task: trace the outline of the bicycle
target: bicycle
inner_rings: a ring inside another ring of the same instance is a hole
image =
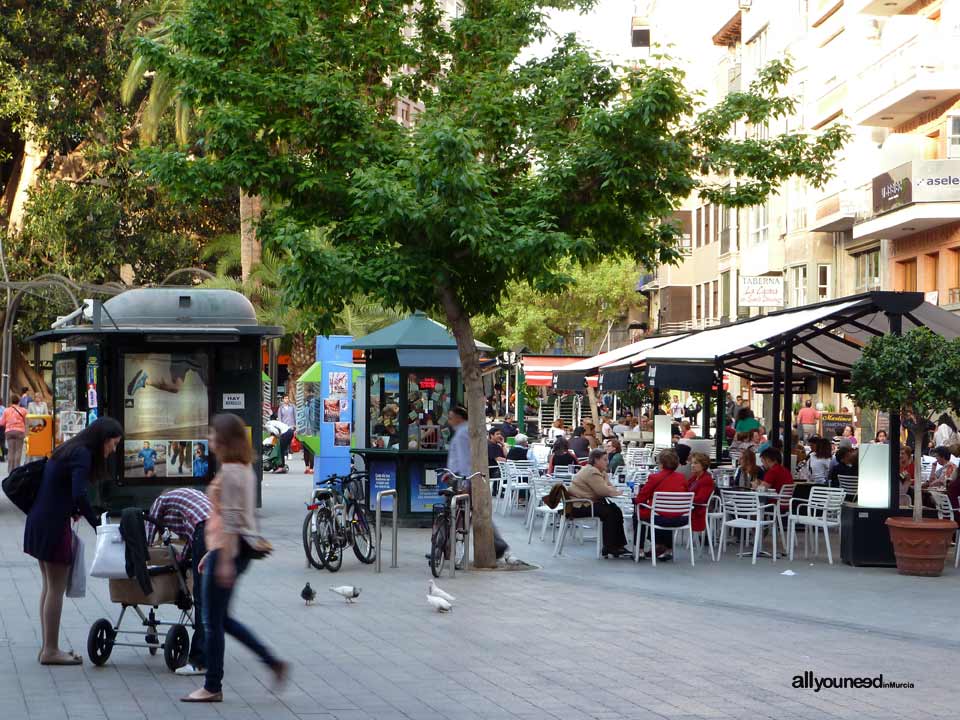
[[[464,478],[445,468],[437,469],[437,475],[443,474],[452,481],[447,480],[450,486],[438,492],[444,497],[444,502],[433,505],[434,512],[431,536],[430,566],[433,577],[440,578],[446,561],[449,558],[449,531],[453,496],[460,494],[457,490],[461,482],[469,482],[483,474],[478,472]],[[466,536],[467,532],[465,513],[461,505],[457,505],[455,525],[454,556],[455,567],[460,569],[465,561]]]
[[[352,545],[355,556],[365,565],[375,562],[376,551],[373,541],[373,532],[364,504],[366,474],[354,471],[344,476],[332,475],[320,483],[321,487],[315,488],[311,501],[306,504],[308,511],[303,523],[302,536],[304,550],[309,564],[318,569],[326,568],[330,572],[337,572],[342,565],[343,551],[348,545]]]

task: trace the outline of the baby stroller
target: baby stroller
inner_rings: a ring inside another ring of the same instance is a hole
[[[96,666],[104,666],[116,646],[146,648],[152,656],[162,648],[166,665],[172,672],[185,665],[189,657],[191,634],[187,631],[194,628],[193,603],[191,592],[192,578],[188,582],[187,571],[191,568],[190,545],[178,556],[177,548],[170,542],[170,536],[153,517],[145,517],[160,528],[163,538],[162,545],[149,547],[148,571],[153,588],[151,595],[145,595],[136,579],[109,579],[110,601],[122,607],[115,624],[104,617],[92,623],[87,640],[87,655]],[[173,605],[179,613],[179,619],[174,623],[163,621],[157,613],[161,605]],[[123,620],[131,614],[135,614],[139,621],[139,629],[122,629]],[[161,642],[159,629],[163,627],[168,627]],[[140,635],[143,639],[131,637]]]
[[[289,472],[289,467],[285,462],[281,462],[281,444],[283,441],[278,430],[273,427],[266,427],[268,432],[262,443],[262,466],[264,472],[270,472],[285,473]]]

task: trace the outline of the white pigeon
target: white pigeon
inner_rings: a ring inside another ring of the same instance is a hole
[[[452,605],[447,601],[441,597],[431,595],[427,595],[426,598],[432,608],[441,613],[448,612],[452,609]]]
[[[442,589],[432,580],[431,580],[428,587],[428,595],[441,598],[451,604],[455,602],[456,598]]]
[[[358,598],[362,588],[351,586],[329,587],[330,591],[340,595],[345,599],[347,603],[352,603],[355,598]]]

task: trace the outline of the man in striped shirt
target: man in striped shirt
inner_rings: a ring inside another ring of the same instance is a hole
[[[206,553],[204,533],[206,521],[209,517],[212,509],[210,501],[204,493],[192,488],[178,488],[163,493],[152,504],[148,517],[158,520],[159,528],[149,521],[144,522],[148,543],[152,542],[161,529],[168,530],[191,545],[194,612],[194,629],[188,663],[175,671],[180,675],[201,675],[205,673],[204,636],[198,564]]]

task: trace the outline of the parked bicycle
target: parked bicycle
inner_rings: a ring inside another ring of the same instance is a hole
[[[444,476],[449,486],[438,493],[444,497],[444,502],[435,504],[433,508],[434,512],[431,537],[430,568],[434,577],[440,578],[446,561],[450,559],[449,534],[453,497],[467,491],[465,486],[462,492],[460,488],[483,474],[478,472],[467,477],[459,476],[445,468],[437,469],[437,476]],[[456,510],[453,566],[460,569],[465,561],[466,537],[468,531],[465,512],[462,505],[457,504]]]
[[[304,520],[302,532],[303,547],[309,564],[318,569],[326,568],[330,572],[337,572],[342,564],[344,549],[351,545],[355,555],[362,563],[370,564],[375,561],[376,551],[373,541],[373,530],[365,505],[366,474],[354,471],[348,475],[340,476],[332,475],[322,481],[307,504],[307,514]]]

